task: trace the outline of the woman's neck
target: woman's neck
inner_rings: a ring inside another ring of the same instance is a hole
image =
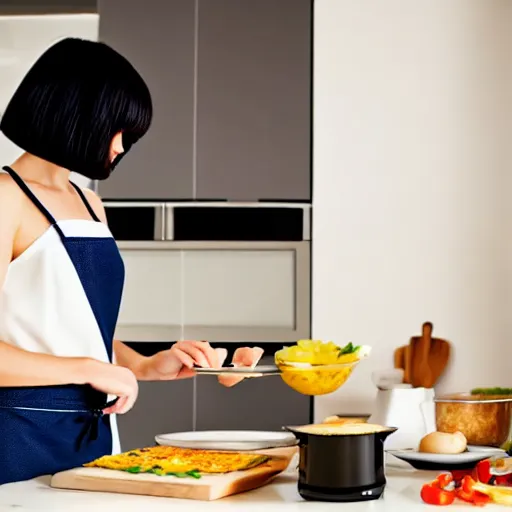
[[[67,189],[69,186],[70,171],[62,167],[58,166],[29,153],[24,153],[10,166],[26,181],[31,181],[43,186],[54,189]]]

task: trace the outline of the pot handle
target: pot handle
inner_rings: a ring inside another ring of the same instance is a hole
[[[398,428],[391,428],[389,429],[384,431],[378,432],[376,434],[381,441],[384,442],[387,438],[398,430]]]

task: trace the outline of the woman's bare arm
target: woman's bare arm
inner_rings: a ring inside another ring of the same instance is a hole
[[[149,358],[140,354],[119,340],[114,340],[114,351],[116,358],[116,363],[119,365],[129,369],[134,373],[138,380],[147,380],[145,374],[144,365]]]
[[[95,362],[86,358],[67,358],[28,352],[10,345],[4,341],[0,341],[0,387],[35,386],[70,384],[86,384],[88,380],[87,376]],[[0,291],[3,286],[7,272],[8,266],[12,258],[14,242],[22,214],[23,197],[21,192],[8,175],[0,175]]]

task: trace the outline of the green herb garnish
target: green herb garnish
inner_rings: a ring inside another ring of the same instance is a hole
[[[350,342],[345,346],[340,348],[338,353],[338,357],[341,357],[342,355],[351,354],[357,352],[360,348],[360,346],[356,346],[351,342]]]
[[[161,466],[156,465],[151,468],[145,471],[142,470],[140,466],[136,466],[128,468],[123,471],[134,474],[142,473],[153,474],[160,476],[174,476],[180,478],[185,478],[189,477],[197,479],[201,479],[201,473],[197,470],[192,470],[185,472],[170,472],[166,473]]]
[[[476,388],[472,390],[471,391],[471,395],[496,395],[507,396],[512,395],[512,388],[503,388],[498,387],[494,388]]]
[[[196,470],[190,470],[192,471],[182,472],[169,472],[165,474],[168,476],[174,476],[179,478],[183,478],[190,477],[198,479],[201,478],[201,474]]]

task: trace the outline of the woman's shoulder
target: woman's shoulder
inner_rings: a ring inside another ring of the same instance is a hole
[[[0,172],[0,207],[1,211],[9,211],[11,212],[16,211],[21,212],[23,201],[23,193],[19,187],[14,181],[8,173]]]
[[[6,243],[7,239],[14,239],[14,234],[20,225],[23,212],[23,193],[20,189],[8,174],[0,173],[0,243]]]
[[[98,217],[102,222],[106,223],[106,216],[105,211],[102,200],[92,189],[80,187],[90,205]]]

